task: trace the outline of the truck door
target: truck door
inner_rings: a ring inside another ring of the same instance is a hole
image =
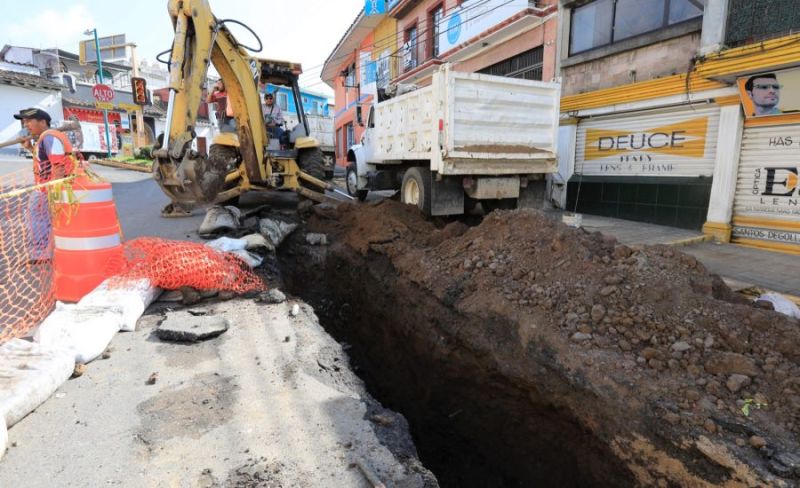
[[[375,119],[375,113],[374,106],[370,106],[367,122],[367,126],[361,141],[363,153],[366,162],[370,163],[374,160],[375,148],[375,139],[374,135]]]

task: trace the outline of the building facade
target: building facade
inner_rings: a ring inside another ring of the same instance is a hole
[[[784,15],[797,7],[789,0],[646,0],[560,1],[559,64],[563,84],[559,174],[553,178],[550,195],[554,203],[569,210],[700,230],[716,239],[792,251],[800,250],[800,213],[797,206],[797,167],[791,154],[795,119],[793,97],[783,97],[778,105],[774,91],[794,82],[792,67],[800,64],[800,52],[791,33],[800,29],[795,16]],[[755,115],[752,99],[758,90],[773,92],[760,107],[770,112]]]
[[[429,85],[433,74],[442,64],[449,63],[455,71],[484,73],[537,80],[553,80],[556,74],[557,2],[553,0],[390,0],[383,3],[373,13],[362,10],[328,58],[321,78],[335,90],[335,120],[338,166],[346,165],[347,149],[359,140],[364,129],[361,114],[367,114],[369,105],[381,99],[387,91],[398,84]]]

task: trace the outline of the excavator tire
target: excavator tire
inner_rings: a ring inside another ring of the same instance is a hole
[[[325,176],[325,165],[322,151],[318,148],[300,150],[297,161],[300,170],[320,180],[324,180]],[[302,180],[301,181],[301,185],[312,190],[321,191],[322,189],[316,187],[316,186]]]

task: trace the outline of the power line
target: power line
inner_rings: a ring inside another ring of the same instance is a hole
[[[515,0],[507,0],[507,1],[476,16],[463,20],[457,24],[450,26],[443,31],[439,31],[439,34],[445,33],[458,28],[466,22],[474,20],[482,16],[490,13],[514,1]],[[401,46],[387,56],[388,58],[396,57],[399,52],[407,48],[406,46]],[[325,83],[324,79],[306,86],[307,87],[311,87]],[[417,39],[419,39],[420,35],[430,31],[430,27],[423,30],[417,33]],[[484,0],[484,1],[469,8],[471,9],[476,8],[492,0]],[[419,40],[413,44],[413,49],[417,49],[419,45]],[[350,56],[350,54],[341,56],[342,59]],[[445,23],[443,19],[438,25]],[[368,46],[374,46],[376,42],[374,42]],[[377,62],[379,60],[373,60],[373,62]],[[384,38],[389,40],[390,37]],[[401,34],[405,35],[405,31]]]
[[[398,41],[405,37],[405,32],[397,32],[376,40],[362,47],[374,47],[379,44],[393,40]],[[308,73],[312,73],[317,70],[321,71],[325,65],[335,61],[348,58],[352,54],[344,54],[328,60],[324,63],[310,68],[301,75],[302,76]],[[508,0],[508,1],[488,11],[473,17],[464,20],[442,32],[446,32],[462,25],[467,21],[471,21],[509,3],[514,0]],[[459,14],[464,14],[490,2],[492,0],[483,0],[473,5],[465,8],[458,11]],[[418,32],[418,37],[422,34],[428,33],[435,26],[431,25]],[[436,27],[440,26],[445,23],[445,19],[450,19],[444,16],[436,25]]]

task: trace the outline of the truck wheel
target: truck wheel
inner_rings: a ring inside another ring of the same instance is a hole
[[[323,155],[319,148],[310,148],[312,149],[301,150],[298,156],[297,163],[300,169],[311,176],[321,180],[325,179],[325,171]],[[318,191],[323,190],[302,180],[300,185]]]
[[[400,194],[402,202],[411,205],[415,205],[427,216],[431,216],[431,175],[429,169],[420,167],[413,167],[406,170],[403,177]]]
[[[498,209],[503,210],[511,210],[517,207],[517,198],[505,198],[503,199],[488,199],[480,200],[482,206],[485,214],[488,214],[493,211]]]
[[[358,198],[359,201],[365,201],[369,190],[364,189],[358,189],[358,180],[357,171],[355,163],[352,163],[347,166],[346,173],[346,187],[347,191],[350,196]]]

